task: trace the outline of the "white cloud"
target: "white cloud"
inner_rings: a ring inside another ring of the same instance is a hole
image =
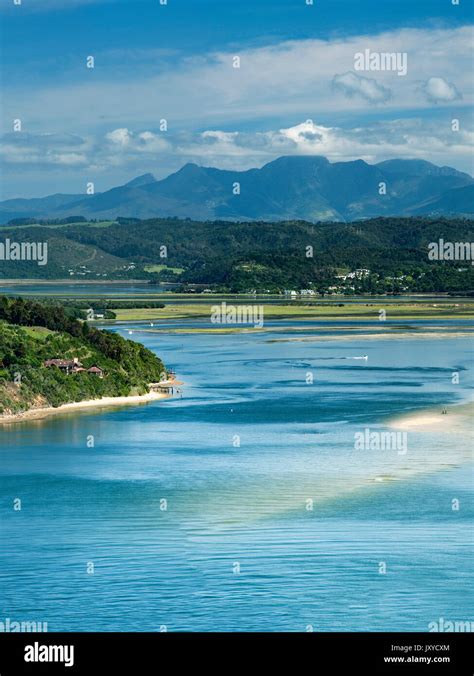
[[[423,83],[421,90],[425,93],[428,100],[433,103],[444,102],[450,102],[456,100],[463,98],[462,97],[455,85],[440,77],[430,77],[427,81]]]
[[[78,167],[88,165],[88,156],[94,147],[90,141],[77,135],[59,134],[53,134],[49,133],[36,135],[18,132],[5,134],[0,142],[0,155],[6,164],[19,165],[27,165],[50,166],[61,165]]]
[[[4,164],[43,167],[61,166],[72,168],[85,168],[89,171],[106,174],[113,168],[132,175],[150,171],[162,176],[190,161],[209,166],[232,169],[246,169],[263,164],[281,155],[323,155],[334,161],[361,159],[373,163],[395,157],[428,159],[439,164],[451,164],[456,167],[469,168],[474,133],[466,128],[454,133],[449,124],[441,125],[418,118],[370,122],[366,126],[342,127],[322,125],[309,119],[295,125],[278,129],[251,132],[225,131],[214,129],[202,132],[156,133],[148,130],[132,131],[126,128],[113,129],[103,135],[84,137],[48,134],[32,135],[20,133],[6,134],[0,144]]]
[[[101,170],[114,166],[125,165],[134,161],[140,162],[141,156],[146,155],[158,159],[166,152],[170,152],[172,148],[167,140],[162,135],[149,131],[133,132],[125,128],[119,128],[109,131],[103,136],[89,136],[83,138],[77,135],[11,133],[5,134],[0,142],[0,155],[5,164],[50,165],[89,166]]]
[[[277,45],[246,49],[239,52],[241,68],[232,68],[232,52],[211,53],[205,56],[175,58],[157,72],[151,55],[148,64],[143,53],[133,72],[119,79],[97,66],[93,72],[85,69],[80,79],[70,84],[45,88],[19,87],[4,93],[4,118],[9,121],[22,113],[27,118],[33,109],[36,129],[75,130],[79,132],[106,126],[110,129],[127,127],[154,129],[158,118],[167,118],[170,128],[217,128],[236,122],[260,122],[266,119],[303,119],[310,115],[341,113],[361,115],[372,110],[374,101],[383,102],[384,112],[425,110],[434,104],[420,87],[420,82],[429,82],[435,75],[447,83],[456,82],[456,89],[463,96],[460,105],[469,106],[473,101],[470,54],[471,46],[471,28],[467,26],[454,29],[405,29],[378,34],[320,40],[287,41]],[[377,72],[376,80],[344,75],[354,67],[354,54],[367,48],[377,52],[403,52],[408,54],[409,70],[404,78],[391,71]],[[449,105],[451,100],[441,93],[437,98],[438,105]],[[334,87],[333,79],[339,77],[339,87]],[[390,100],[384,100],[389,89],[392,94]],[[98,52],[95,63],[101,64],[101,56]]]
[[[123,147],[128,146],[131,140],[131,135],[128,129],[124,128],[119,128],[107,133],[105,138],[113,144]]]
[[[309,120],[294,126],[273,131],[259,132],[253,135],[241,134],[234,137],[242,158],[251,158],[250,166],[260,164],[283,154],[312,155],[324,155],[332,161],[343,161],[361,159],[373,163],[392,158],[417,158],[428,159],[439,164],[449,164],[470,168],[471,149],[474,138],[474,133],[466,129],[456,132],[452,131],[450,125],[440,126],[435,122],[428,122],[420,118],[375,122],[363,126],[351,128],[331,127],[317,124]],[[219,166],[219,148],[214,146],[214,161]],[[222,147],[223,156],[227,157],[228,147]],[[245,162],[242,168],[247,168]]]
[[[357,75],[351,71],[343,74],[337,75],[333,78],[333,84],[335,88],[341,91],[348,97],[359,96],[369,102],[374,103],[384,103],[390,100],[392,94],[390,89],[379,84],[375,79]]]
[[[159,154],[164,152],[170,150],[170,146],[167,140],[163,139],[163,134],[157,134],[150,131],[144,131],[146,132],[139,133],[133,141],[133,150],[139,153],[150,153]]]
[[[169,149],[170,147],[167,141],[163,138],[163,134],[157,134],[150,131],[144,131],[139,133],[135,133],[125,128],[119,128],[105,134],[105,138],[111,145],[125,153],[129,156],[133,154],[148,153],[159,154]]]

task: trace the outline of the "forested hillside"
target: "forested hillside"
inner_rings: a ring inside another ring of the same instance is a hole
[[[54,304],[45,304],[19,299],[13,301],[1,296],[0,301],[0,414],[13,413],[37,406],[58,406],[65,403],[109,396],[125,396],[148,393],[148,382],[159,381],[164,371],[163,363],[151,352],[138,343],[126,340],[116,334],[98,330],[68,315],[62,306]],[[71,360],[75,358],[85,367],[80,372],[68,374],[55,367],[45,368],[44,361],[51,359]],[[105,373],[102,378],[87,371],[91,366],[97,366]]]
[[[107,276],[111,279],[129,277],[172,282],[183,285],[202,284],[223,291],[243,292],[251,290],[265,290],[280,291],[286,288],[328,287],[335,283],[341,270],[369,269],[371,274],[356,286],[356,291],[371,292],[397,291],[399,286],[406,290],[423,292],[468,291],[474,289],[474,271],[470,261],[433,261],[428,259],[428,245],[441,239],[447,242],[474,242],[474,221],[466,218],[441,219],[419,218],[379,218],[351,223],[311,223],[303,221],[291,221],[275,223],[257,222],[196,221],[175,219],[152,219],[144,221],[120,218],[117,222],[103,224],[83,224],[10,227],[2,228],[0,240],[6,237],[48,242],[51,263],[42,267],[31,261],[18,264],[1,262],[0,275],[4,277],[32,277],[67,278],[72,258],[77,259],[80,249],[96,252],[93,260],[100,261],[101,278]],[[97,279],[97,272],[90,266],[76,267],[72,279]],[[395,282],[403,277],[403,286]],[[57,249],[60,232],[61,247]]]

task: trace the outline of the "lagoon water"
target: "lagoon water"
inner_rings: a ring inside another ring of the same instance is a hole
[[[466,337],[444,336],[366,339],[349,330],[331,340],[331,328],[319,335],[303,330],[293,333],[280,321],[278,331],[223,335],[144,332],[143,325],[120,325],[114,329],[156,351],[185,383],[182,396],[145,405],[63,415],[0,429],[0,494],[2,547],[0,553],[1,619],[46,621],[50,631],[200,631],[365,631],[427,631],[430,621],[472,619],[472,473],[471,444],[465,429],[449,434],[449,413],[446,417],[447,432],[409,431],[407,452],[354,450],[354,434],[365,429],[386,430],[390,419],[409,413],[465,401],[473,382],[472,341]],[[14,498],[22,499],[21,512],[13,509]],[[364,335],[381,327],[364,325]],[[452,384],[452,372],[459,372],[459,384]],[[420,328],[422,321],[403,324]]]

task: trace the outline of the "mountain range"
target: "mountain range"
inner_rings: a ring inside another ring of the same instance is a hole
[[[89,219],[110,220],[119,217],[145,218],[168,217],[191,218],[195,220],[266,221],[298,220],[317,221],[350,221],[380,216],[449,216],[474,214],[474,179],[468,174],[447,166],[439,167],[427,161],[398,159],[369,164],[362,160],[331,163],[323,156],[283,156],[257,169],[233,171],[204,167],[189,162],[176,172],[161,180],[148,173],[134,179],[128,183],[94,195],[56,194],[42,198],[26,199],[12,199],[0,202],[0,224],[16,218],[55,219],[81,215]]]

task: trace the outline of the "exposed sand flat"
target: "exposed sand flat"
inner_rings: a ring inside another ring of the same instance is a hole
[[[469,332],[462,331],[456,332],[422,332],[405,332],[396,331],[384,333],[360,334],[325,335],[310,337],[295,337],[278,339],[278,338],[268,340],[267,342],[320,342],[325,341],[329,342],[342,341],[358,341],[362,340],[371,341],[384,339],[385,340],[398,340],[402,338],[411,339],[446,339],[448,334],[449,339],[454,338],[472,338],[473,334]],[[307,332],[309,329],[302,329]]]
[[[16,423],[31,420],[39,419],[56,414],[72,412],[83,409],[98,408],[140,404],[160,399],[169,398],[169,394],[154,391],[143,395],[136,395],[124,397],[104,397],[99,399],[87,400],[65,404],[58,407],[52,407],[34,408],[24,412],[12,415],[0,416],[0,424]]]
[[[446,414],[442,414],[443,406],[436,409],[408,414],[399,418],[390,421],[389,426],[395,429],[411,431],[421,431],[451,434],[455,433],[472,434],[474,431],[474,401],[469,403],[445,407]]]
[[[134,333],[161,334],[181,334],[185,335],[200,334],[210,334],[263,333],[273,334],[284,333],[314,333],[314,336],[301,337],[296,335],[292,337],[267,339],[267,343],[286,342],[321,342],[348,341],[361,340],[372,341],[384,339],[390,340],[407,339],[445,339],[448,334],[450,338],[473,338],[474,331],[459,330],[455,331],[442,327],[435,327],[429,331],[408,331],[397,326],[387,326],[384,332],[370,333],[355,333],[361,327],[347,326],[331,326],[330,330],[334,332],[330,335],[319,335],[320,332],[328,332],[329,326],[289,326],[281,327],[271,326],[255,327],[246,325],[241,327],[236,325],[225,327],[215,325],[215,327],[207,327],[153,328],[139,327],[134,329]],[[340,336],[335,331],[341,331]]]
[[[267,342],[272,343],[290,343],[294,341],[301,342],[310,342],[326,340],[331,342],[337,340],[398,340],[401,338],[417,339],[436,338],[442,339],[449,338],[472,338],[473,334],[467,331],[445,331],[441,332],[437,331],[429,332],[425,331],[421,332],[415,331],[387,331],[387,333],[364,333],[335,335],[303,337],[296,336],[293,338],[276,338]],[[293,330],[303,330],[306,332],[312,329],[298,329]],[[327,326],[326,328],[322,330],[327,330]]]

